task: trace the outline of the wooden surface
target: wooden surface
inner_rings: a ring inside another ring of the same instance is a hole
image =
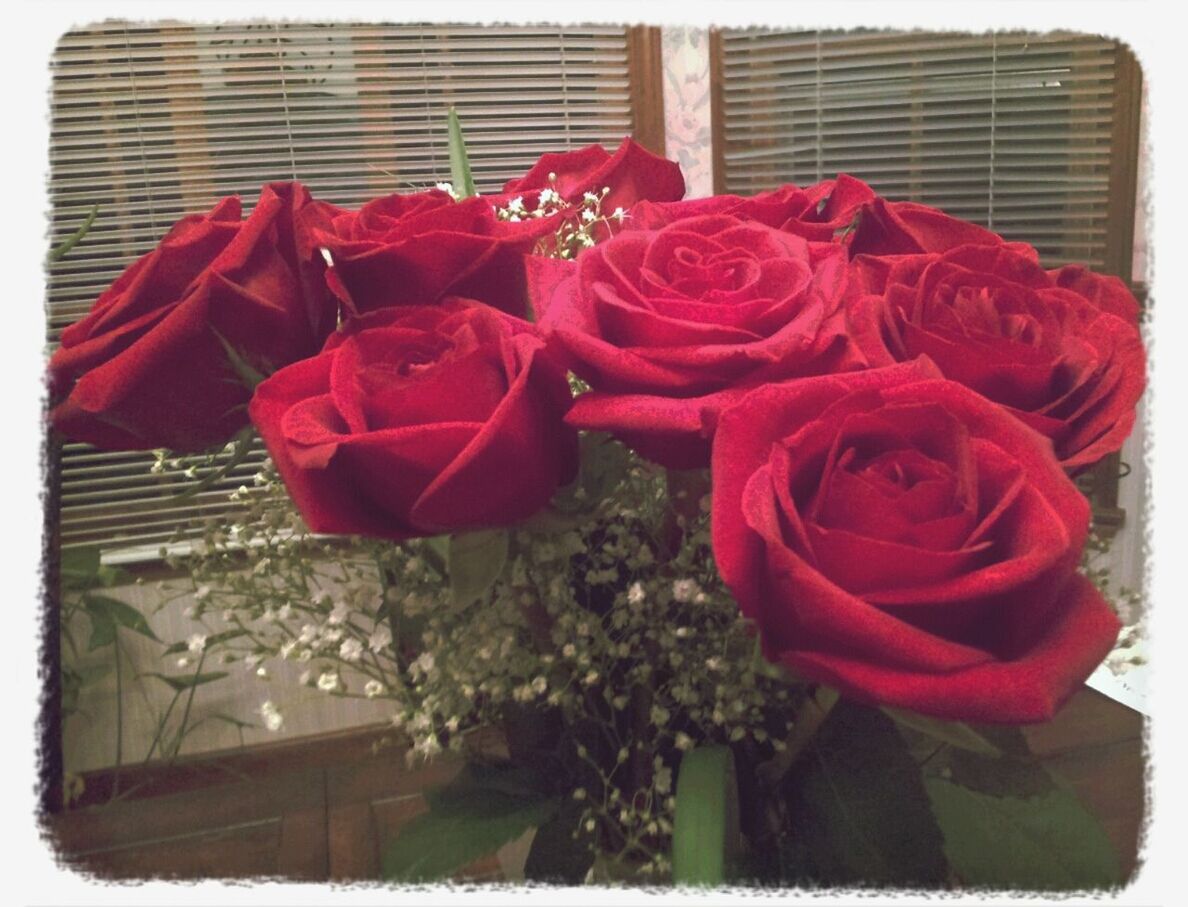
[[[378,880],[383,843],[426,807],[420,791],[447,782],[460,763],[445,757],[417,770],[406,770],[400,750],[383,745],[385,730],[371,729],[190,760],[120,778],[123,796],[108,804],[115,786],[111,772],[88,775],[84,806],[53,816],[48,828],[64,865],[109,878],[237,878],[272,877],[316,881]],[[1073,784],[1086,806],[1099,817],[1115,846],[1128,877],[1135,867],[1144,809],[1143,717],[1094,691],[1085,688],[1052,722],[1027,731],[1033,750]],[[499,862],[493,855],[467,867],[459,877],[479,881],[500,878]],[[495,736],[476,741],[483,750],[498,746]]]

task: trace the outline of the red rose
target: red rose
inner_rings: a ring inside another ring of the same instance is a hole
[[[997,406],[955,382],[926,376],[935,371],[922,359],[910,364],[780,384],[756,390],[720,416],[713,446],[712,540],[716,562],[745,615],[757,622],[766,654],[802,675],[861,699],[955,720],[1019,723],[1047,720],[1111,650],[1120,624],[1094,585],[1075,570],[1087,535],[1089,509],[1085,499],[1062,471],[1044,440]]]
[[[610,431],[645,456],[672,468],[707,466],[710,446],[702,435],[702,410],[715,410],[755,385],[789,377],[858,366],[844,334],[842,295],[846,279],[845,253],[838,245],[813,243],[763,225],[725,215],[685,219],[658,230],[630,230],[584,253],[567,274],[558,275],[558,262],[536,272],[529,288],[542,325],[568,354],[571,368],[594,389],[578,397],[567,421],[578,427]]]
[[[1145,355],[1137,324],[1137,303],[1119,279],[1098,276],[1079,267],[1046,273],[1033,258],[1004,247],[963,247],[940,255],[918,255],[872,260],[859,256],[854,263],[861,285],[871,293],[854,300],[850,316],[854,339],[873,366],[929,355],[945,376],[973,388],[1053,440],[1058,458],[1069,471],[1083,468],[1118,450],[1132,429],[1137,405],[1145,384]]]
[[[894,202],[877,197],[863,208],[847,241],[852,256],[861,254],[881,256],[929,252],[942,252],[964,245],[1003,245],[1004,241],[1001,236],[983,227],[951,216],[938,209],[917,203],[904,201]],[[1014,248],[1029,248],[1022,244],[1011,243]]]
[[[576,435],[561,422],[571,394],[564,374],[546,355],[533,327],[473,301],[448,299],[438,305],[398,307],[365,315],[328,340],[323,353],[283,369],[258,386],[249,411],[292,497],[310,527],[319,532],[376,536],[397,539],[511,523],[541,509],[559,485],[571,479],[576,467]]]
[[[724,214],[753,221],[818,242],[830,242],[851,227],[860,211],[877,196],[866,183],[845,174],[839,174],[836,180],[828,180],[802,189],[790,184],[749,197],[725,195],[667,203],[641,202],[630,211],[627,228],[656,229],[682,219],[709,214]]]
[[[323,216],[323,209],[297,182],[266,185],[252,214],[242,222],[239,198],[224,198],[208,214],[188,216],[175,224],[156,249],[134,262],[99,298],[88,315],[65,330],[49,365],[53,397],[60,401],[50,414],[56,428],[69,438],[110,450],[166,448],[189,453],[224,442],[247,423],[248,388],[238,379],[223,341],[257,371],[267,371],[316,352],[336,320],[336,303],[308,264],[308,228]]]
[[[522,258],[523,246],[500,235],[500,228],[489,203],[475,196],[456,202],[444,192],[435,189],[415,194],[393,194],[370,202],[356,212],[341,212],[332,220],[329,229],[315,233],[315,240],[330,251],[334,266],[327,271],[327,281],[351,312],[357,315],[395,304],[429,304],[449,294],[477,299],[513,315],[524,314],[525,290]]]
[[[613,155],[596,143],[574,151],[544,154],[523,177],[508,181],[499,195],[484,196],[488,203],[504,209],[515,198],[521,198],[526,211],[535,211],[542,206],[541,191],[550,188],[565,206],[580,206],[586,193],[601,195],[603,187],[610,191],[601,199],[600,209],[604,216],[609,216],[618,208],[626,209],[643,200],[666,202],[681,199],[685,192],[685,183],[679,165],[649,152],[630,138],[625,138]],[[563,210],[543,218],[526,217],[517,222],[500,221],[500,233],[509,238],[531,243],[558,230],[569,213]]]

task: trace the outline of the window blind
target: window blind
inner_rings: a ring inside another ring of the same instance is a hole
[[[919,201],[987,226],[1010,239],[1032,242],[1049,265],[1076,262],[1117,273],[1111,253],[1112,186],[1117,187],[1115,110],[1117,102],[1119,48],[1114,42],[1087,35],[1007,33],[984,34],[835,31],[770,32],[749,30],[718,32],[715,71],[718,191],[748,194],[783,183],[810,184],[844,171],[866,181],[887,198]]]
[[[74,232],[96,203],[100,211],[88,236],[49,271],[48,340],[52,350],[63,327],[84,315],[100,292],[134,259],[152,249],[171,224],[186,213],[207,210],[218,197],[239,193],[249,211],[263,182],[297,178],[317,197],[349,208],[386,193],[422,189],[449,178],[445,109],[456,105],[465,130],[478,189],[490,192],[526,170],[540,154],[598,142],[614,147],[633,127],[629,29],[595,26],[578,28],[269,23],[210,26],[108,22],[64,34],[53,56],[50,162],[51,242],[56,245]],[[183,501],[170,500],[192,484],[180,469],[153,474],[151,453],[102,453],[82,444],[66,444],[62,453],[60,538],[63,546],[100,542],[113,546],[156,546],[197,519],[235,517],[227,493],[250,480],[263,458],[262,447],[213,486]]]

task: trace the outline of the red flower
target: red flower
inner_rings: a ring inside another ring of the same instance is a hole
[[[936,373],[925,359],[910,364],[781,384],[756,390],[720,417],[714,441],[712,530],[715,559],[744,614],[757,622],[767,656],[856,698],[956,720],[1019,723],[1047,720],[1111,650],[1120,623],[1092,583],[1075,571],[1088,529],[1089,507],[1041,438],[994,404],[957,383],[927,376]]]
[[[964,245],[1003,245],[1004,241],[1001,236],[983,227],[951,216],[940,210],[926,205],[906,201],[892,202],[879,197],[864,206],[847,241],[852,256],[862,254],[880,256],[930,252],[942,252]],[[1017,249],[1030,248],[1023,244],[1007,244]]]
[[[754,221],[817,242],[828,242],[838,239],[852,227],[863,208],[877,197],[866,183],[841,173],[835,180],[828,180],[802,189],[790,184],[753,196],[717,195],[706,198],[664,203],[642,202],[631,209],[627,228],[656,229],[682,219],[710,214],[723,214]]]
[[[666,202],[681,199],[685,192],[685,183],[678,164],[653,154],[629,138],[625,138],[613,155],[597,143],[569,152],[543,154],[524,176],[507,182],[499,195],[483,196],[489,204],[503,208],[514,198],[522,198],[526,210],[535,211],[540,205],[541,190],[552,189],[567,206],[580,206],[586,193],[601,195],[603,187],[610,191],[601,199],[600,211],[607,217],[618,208],[626,209],[643,200]],[[563,211],[547,217],[522,219],[518,222],[500,221],[500,233],[508,238],[531,244],[559,229],[569,213]]]
[[[576,427],[606,430],[663,465],[684,469],[708,464],[709,444],[702,435],[702,410],[715,410],[754,386],[774,380],[858,366],[845,337],[842,295],[846,280],[844,252],[838,245],[813,243],[758,223],[723,215],[684,219],[658,230],[629,230],[588,251],[567,271],[554,261],[531,270],[530,290],[543,327],[567,353],[571,368],[594,388],[577,398],[567,420]]]
[[[516,316],[524,314],[525,290],[522,258],[523,246],[504,238],[489,203],[477,197],[456,202],[445,193],[436,189],[414,194],[394,194],[371,201],[356,212],[339,212],[326,230],[315,233],[316,241],[330,251],[334,266],[327,271],[327,281],[352,314],[360,314],[393,305],[428,304],[452,294],[476,299]]]
[[[69,438],[112,450],[166,448],[189,453],[224,442],[247,423],[246,405],[251,393],[237,377],[222,341],[256,369],[263,372],[314,353],[334,326],[336,306],[309,261],[308,229],[324,216],[324,210],[297,182],[266,185],[252,214],[242,222],[239,198],[224,198],[208,214],[188,216],[175,224],[156,249],[136,261],[99,297],[88,315],[65,330],[49,365],[55,407],[50,415],[56,428]]]
[[[940,255],[909,255],[873,260],[860,255],[854,262],[862,286],[870,293],[855,300],[850,315],[854,339],[873,366],[929,355],[947,378],[963,383],[997,403],[1051,439],[1065,469],[1079,470],[1118,450],[1134,426],[1136,407],[1145,383],[1145,355],[1137,324],[1137,303],[1120,280],[1073,267],[1046,273],[1033,258],[1004,247],[962,247]]]
[[[561,422],[571,396],[564,373],[548,357],[532,326],[470,300],[448,299],[438,305],[398,307],[365,315],[331,338],[320,355],[287,367],[259,385],[249,411],[292,497],[310,527],[319,532],[376,536],[397,539],[511,523],[537,512],[576,470],[576,435]]]

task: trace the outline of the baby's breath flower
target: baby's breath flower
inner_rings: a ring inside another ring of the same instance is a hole
[[[200,654],[204,651],[206,644],[207,636],[204,634],[194,633],[187,640],[187,648],[190,653],[196,655]]]
[[[374,698],[383,695],[385,691],[385,687],[380,681],[372,679],[366,682],[364,686],[364,693],[367,698]]]
[[[340,678],[336,671],[327,671],[320,674],[317,680],[317,685],[318,689],[324,692],[333,692],[338,690],[340,686]]]
[[[280,730],[283,724],[283,717],[274,703],[270,700],[265,700],[258,709],[266,728],[270,731],[275,732]]]
[[[343,659],[349,662],[354,662],[359,661],[362,655],[363,649],[362,643],[358,639],[352,638],[348,638],[341,643],[339,650],[339,656]]]

